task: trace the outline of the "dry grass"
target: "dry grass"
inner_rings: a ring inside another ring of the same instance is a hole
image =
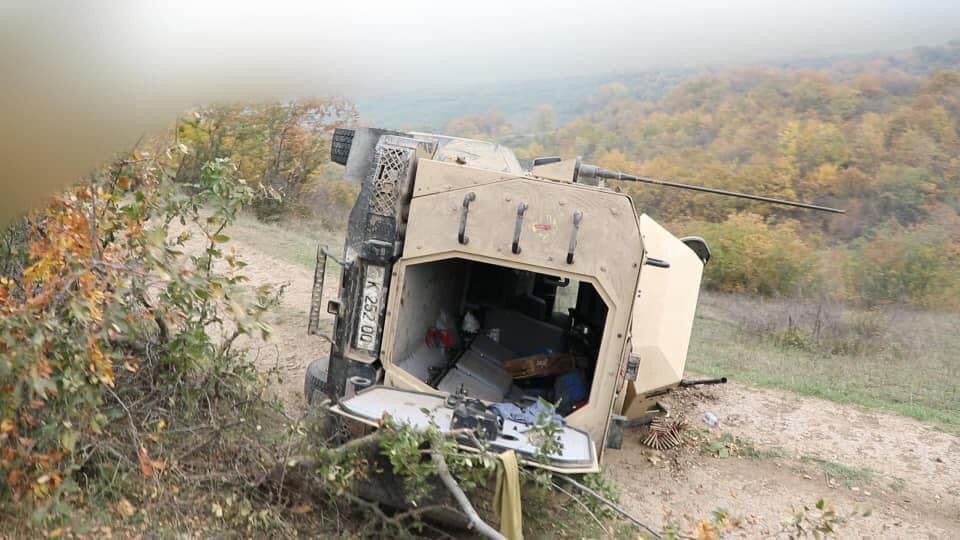
[[[960,376],[960,314],[931,312],[898,307],[869,311],[854,309],[833,303],[759,299],[703,292],[694,327],[687,367],[694,371],[716,376],[725,375],[744,382],[787,389],[803,394],[888,411],[934,423],[948,430],[960,432],[960,392],[956,386]]]
[[[249,215],[244,215],[230,228],[229,234],[238,240],[249,245],[259,251],[295,265],[312,270],[315,266],[317,245],[322,244],[327,246],[331,253],[338,257],[342,257],[344,232],[327,230],[318,222],[294,221],[278,223],[264,223]],[[332,263],[327,270],[339,276],[339,267]]]

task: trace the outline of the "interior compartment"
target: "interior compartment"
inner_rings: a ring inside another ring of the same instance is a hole
[[[557,405],[560,414],[567,414],[588,402],[607,315],[607,307],[591,283],[559,279],[554,276],[461,259],[446,260],[409,266],[405,271],[392,358],[395,365],[430,386],[450,393],[465,392],[468,396],[494,402],[517,402],[527,398],[541,397]]]

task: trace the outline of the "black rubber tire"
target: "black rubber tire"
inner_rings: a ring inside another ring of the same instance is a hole
[[[340,128],[335,129],[331,143],[331,161],[341,165],[346,165],[352,144],[354,133],[354,129]]]
[[[323,368],[325,364],[322,360],[318,359],[311,362],[308,366],[305,373],[304,390],[304,396],[307,404],[313,403],[315,398],[320,401],[325,397],[323,389],[327,375]]]

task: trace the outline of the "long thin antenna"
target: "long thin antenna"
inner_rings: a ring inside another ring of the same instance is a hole
[[[758,201],[840,214],[844,214],[846,210],[795,201],[717,189],[656,179],[649,177],[632,175],[587,164],[580,164],[577,173],[577,178],[599,178],[626,181],[632,181],[668,187],[735,197]]]

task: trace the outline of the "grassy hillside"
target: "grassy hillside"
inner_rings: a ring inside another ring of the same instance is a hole
[[[960,315],[899,308],[882,310],[860,310],[829,302],[816,303],[750,298],[740,295],[702,294],[689,351],[687,368],[711,376],[728,376],[734,380],[790,390],[805,395],[887,411],[931,422],[953,432],[960,432],[960,395],[954,382],[960,378],[960,364],[956,360],[956,351],[960,349]]]

